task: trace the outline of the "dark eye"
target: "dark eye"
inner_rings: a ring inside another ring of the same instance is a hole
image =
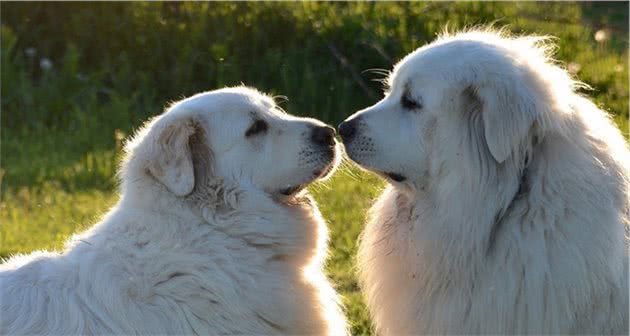
[[[245,134],[246,137],[249,137],[266,132],[268,128],[268,124],[265,121],[261,120],[256,120],[248,129]]]
[[[419,102],[411,98],[409,92],[405,92],[401,98],[401,104],[403,108],[411,110],[416,109],[421,109],[423,105]]]

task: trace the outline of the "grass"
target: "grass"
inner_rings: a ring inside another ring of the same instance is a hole
[[[330,245],[330,255],[327,265],[327,273],[336,284],[339,291],[343,296],[349,320],[354,334],[368,334],[370,330],[369,318],[361,297],[355,274],[354,257],[357,251],[357,239],[363,227],[366,211],[383,186],[384,182],[374,175],[363,172],[351,166],[346,166],[340,170],[328,181],[312,186],[311,191],[319,205],[320,211],[329,224],[331,238]]]
[[[168,101],[206,89],[238,84],[242,82],[273,94],[287,95],[290,99],[282,105],[290,113],[312,116],[334,125],[359,108],[370,105],[380,97],[380,84],[373,80],[375,75],[362,70],[373,68],[389,69],[400,57],[433,38],[447,23],[452,28],[495,22],[507,26],[514,31],[558,36],[558,60],[594,89],[585,93],[610,112],[625,134],[628,130],[628,3],[498,3],[494,2],[314,3],[89,3],[1,3],[1,58],[0,257],[42,249],[61,249],[68,236],[93,224],[118,200],[114,176],[123,138],[149,116],[159,113]],[[347,164],[328,181],[310,187],[331,230],[331,249],[327,270],[342,295],[354,335],[371,334],[369,318],[357,285],[354,266],[358,237],[362,229],[366,210],[384,185],[382,180]],[[606,38],[597,42],[594,35],[600,30]],[[346,59],[345,63],[331,50],[336,50]],[[48,59],[53,67],[41,66]]]

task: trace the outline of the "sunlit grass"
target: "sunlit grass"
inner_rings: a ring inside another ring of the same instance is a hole
[[[104,212],[115,203],[117,197],[114,192],[96,190],[76,191],[69,193],[60,189],[59,185],[53,184],[45,184],[39,186],[23,187],[5,192],[0,203],[0,256],[5,257],[15,253],[24,253],[40,249],[60,250],[71,234],[86,228],[97,221]]]
[[[280,105],[290,113],[315,117],[334,124],[353,112],[374,102],[382,93],[377,74],[361,71],[372,68],[390,69],[394,62],[415,48],[434,38],[447,22],[451,28],[494,22],[518,33],[550,34],[558,37],[557,60],[593,89],[584,93],[609,112],[627,138],[628,134],[628,73],[627,4],[500,2],[363,2],[348,4],[320,2],[288,3],[138,3],[92,4],[2,3],[1,37],[2,112],[0,186],[0,257],[42,249],[61,249],[68,236],[93,224],[118,200],[114,175],[120,154],[121,139],[150,115],[158,114],[168,101],[203,90],[243,83],[289,98]],[[367,209],[382,188],[384,181],[346,162],[330,180],[310,187],[331,230],[330,248],[326,271],[342,295],[353,334],[371,334],[369,320],[357,283],[354,260]],[[329,51],[333,45],[345,56],[345,63]],[[51,61],[50,67],[42,67],[41,60]]]

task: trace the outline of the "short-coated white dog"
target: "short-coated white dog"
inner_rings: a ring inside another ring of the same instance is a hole
[[[252,89],[237,87],[202,93],[175,103],[164,113],[148,122],[127,145],[125,159],[120,170],[122,184],[120,201],[99,223],[85,233],[73,237],[63,253],[38,252],[11,258],[0,267],[0,334],[146,334],[263,335],[346,334],[346,323],[339,307],[337,295],[321,271],[327,244],[327,229],[315,204],[304,189],[307,184],[329,174],[334,168],[337,155],[333,129],[315,120],[290,116],[279,109],[271,98]]]
[[[605,113],[575,90],[580,85],[550,58],[552,47],[547,38],[527,36],[516,37],[489,28],[444,35],[410,54],[396,65],[387,81],[389,87],[382,101],[353,115],[339,126],[348,156],[358,164],[385,177],[391,183],[373,206],[361,240],[358,259],[361,285],[379,335],[468,334],[628,334],[628,280],[629,152],[626,142]]]

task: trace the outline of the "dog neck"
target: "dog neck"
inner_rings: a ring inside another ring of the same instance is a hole
[[[241,186],[221,180],[209,180],[205,186],[197,188],[194,193],[186,197],[186,202],[189,206],[204,222],[223,234],[243,242],[258,249],[272,249],[278,258],[284,258],[292,260],[300,260],[307,256],[314,255],[313,251],[320,249],[326,243],[318,241],[319,237],[326,239],[327,234],[320,230],[325,229],[321,216],[313,199],[304,191],[298,196],[293,197],[285,202],[280,202],[270,194],[252,187]],[[306,263],[303,259],[300,263]]]
[[[530,158],[523,162],[506,162],[501,165],[497,164],[492,171],[486,171],[484,177],[476,180],[469,178],[469,173],[454,170],[427,183],[423,189],[405,190],[396,190],[397,221],[407,223],[415,242],[409,245],[419,247],[418,255],[421,259],[423,252],[427,254],[425,262],[433,264],[438,261],[435,267],[453,275],[464,270],[476,271],[473,267],[459,267],[464,264],[475,263],[483,263],[486,258],[491,257],[501,231],[504,217],[510,213],[515,205],[527,195],[530,172]],[[458,165],[459,169],[467,169],[461,165]]]

